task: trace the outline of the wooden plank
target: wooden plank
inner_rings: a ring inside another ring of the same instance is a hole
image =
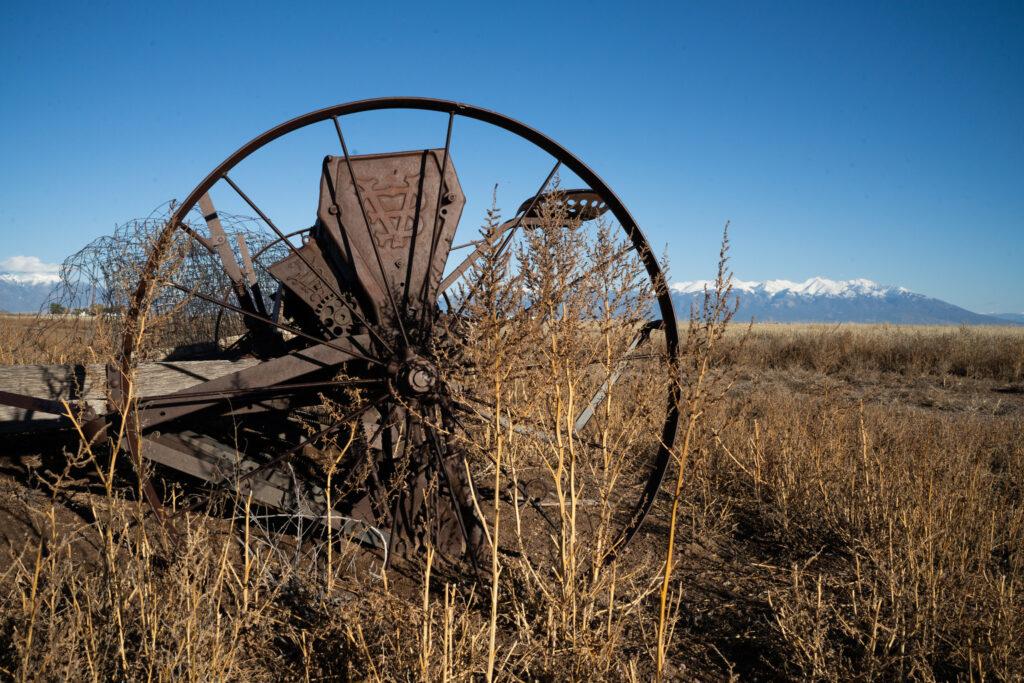
[[[271,359],[260,364],[259,368],[246,373],[241,367],[236,373],[208,383],[203,389],[211,391],[258,388],[287,382],[336,365],[352,358],[352,353],[332,346],[340,343],[351,344],[352,338],[340,339],[334,339],[331,346],[321,344],[286,355]],[[140,417],[145,427],[151,427],[196,412],[213,405],[214,401],[203,403],[192,403],[178,406],[156,407],[151,410],[142,410]]]
[[[106,366],[102,364],[79,364],[75,365],[24,365],[0,366],[0,390],[50,400],[84,401],[99,414],[106,412]],[[136,380],[136,390],[140,398],[183,390],[195,385],[249,368],[259,363],[256,359],[247,358],[238,360],[168,361],[140,364]],[[59,427],[62,421],[59,416],[0,405],[0,432],[6,432]]]

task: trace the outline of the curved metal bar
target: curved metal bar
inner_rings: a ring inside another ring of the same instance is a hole
[[[668,284],[654,253],[629,211],[615,193],[590,167],[555,141],[526,124],[493,111],[458,102],[438,99],[409,97],[391,97],[357,101],[333,106],[307,113],[283,123],[250,140],[227,158],[193,189],[172,217],[172,221],[181,226],[183,218],[206,192],[224,175],[262,146],[300,128],[336,117],[377,110],[406,109],[441,112],[466,117],[496,126],[529,141],[558,159],[593,190],[601,195],[633,244],[654,286],[662,319],[665,323],[664,333],[667,353],[674,377],[678,376],[679,336],[674,308],[668,293]],[[669,387],[666,417],[654,466],[633,520],[624,530],[614,547],[619,549],[632,538],[649,512],[668,466],[679,420],[680,384],[674,380]]]
[[[252,258],[255,261],[259,259],[265,252],[275,245],[282,241],[287,241],[296,236],[308,233],[313,229],[311,228],[303,228],[286,234],[266,244],[257,251],[253,253]]]

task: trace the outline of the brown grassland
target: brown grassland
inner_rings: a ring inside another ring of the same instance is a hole
[[[250,523],[250,515],[190,516],[177,544],[168,549],[129,484],[71,452],[76,467],[66,467],[58,446],[44,441],[5,449],[0,465],[0,665],[4,677],[25,680],[477,680],[491,674],[497,680],[766,680],[1020,680],[1024,672],[1024,328],[767,325],[718,327],[699,320],[688,329],[683,388],[702,385],[700,394],[687,393],[676,457],[652,514],[629,550],[612,567],[592,568],[583,583],[495,557],[496,587],[432,575],[430,563],[384,578],[363,570],[340,544],[326,561],[323,542],[302,547]],[[0,318],[0,364],[91,361],[89,332],[70,324],[15,350],[19,318]]]

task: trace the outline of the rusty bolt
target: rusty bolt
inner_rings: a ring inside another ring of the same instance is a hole
[[[339,213],[339,208],[336,204],[332,204],[329,208],[328,210],[331,215],[338,215]]]

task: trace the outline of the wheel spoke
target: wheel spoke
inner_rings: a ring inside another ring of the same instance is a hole
[[[420,324],[421,330],[425,327],[428,314],[428,295],[438,238],[438,223],[445,185],[445,177],[449,160],[450,149],[455,112],[451,111],[449,115],[447,126],[445,145],[444,149],[433,219],[431,223],[431,231],[429,257],[419,296],[420,302]]]
[[[436,468],[440,473],[444,485],[447,489],[453,512],[457,519],[458,525],[475,573],[480,574],[474,549],[474,543],[470,537],[462,510],[463,506],[458,500],[451,476],[448,471],[443,451],[447,449],[439,433],[424,421],[421,421],[429,445],[433,454]]]
[[[517,225],[514,219],[500,225],[489,235],[463,246],[476,246],[476,249],[442,280],[439,289],[442,295],[456,283],[459,279],[484,253],[489,248],[493,248],[496,241],[503,235]]]
[[[391,512],[388,508],[389,493],[386,485],[383,480],[387,480],[389,476],[387,472],[382,471],[376,466],[370,466],[369,472],[373,485],[369,489],[373,504],[385,515],[387,524],[390,525],[393,521],[390,516]],[[386,440],[389,447],[393,445],[390,439],[384,440],[383,435],[384,431],[394,428],[398,424],[393,418],[392,406],[390,403],[378,408],[378,423],[372,434],[368,438],[366,442],[368,455],[373,449],[373,444],[381,437],[382,453]],[[390,467],[394,460],[393,453],[388,453],[389,460],[388,467]],[[386,464],[382,460],[381,467]]]
[[[396,546],[400,538],[399,529],[407,497],[409,493],[406,486],[399,481],[393,489],[390,488],[391,480],[395,477],[396,471],[395,464],[399,461],[396,457],[394,440],[390,438],[390,430],[394,427],[390,427],[382,432],[382,447],[383,455],[382,462],[386,467],[382,483],[385,502],[394,492],[394,498],[391,508],[391,519],[388,542],[388,559],[394,557]],[[411,422],[408,411],[402,410],[404,416],[405,428],[402,449],[402,463],[408,463],[408,445]]]

